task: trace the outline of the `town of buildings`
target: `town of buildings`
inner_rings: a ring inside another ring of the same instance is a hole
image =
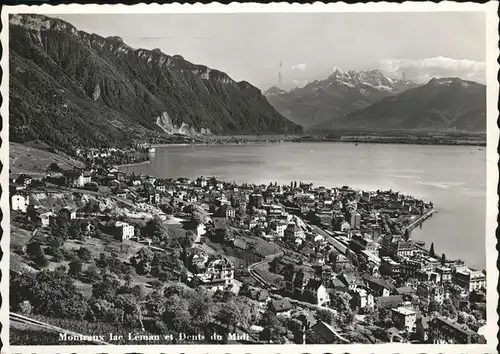
[[[233,255],[212,255],[203,250],[201,236],[208,237],[215,243],[226,245],[260,256],[259,262],[248,266],[248,273],[257,282],[246,295],[261,304],[263,311],[270,311],[282,318],[289,318],[297,309],[305,319],[322,309],[338,315],[339,298],[349,299],[349,309],[358,323],[366,327],[376,325],[389,335],[373,336],[375,342],[392,341],[407,341],[425,343],[476,343],[485,339],[476,332],[485,323],[485,318],[476,318],[474,322],[464,321],[460,313],[468,311],[483,299],[486,287],[486,273],[466,267],[462,262],[431,254],[411,239],[411,230],[434,212],[434,205],[394,191],[356,191],[347,186],[331,188],[300,182],[282,186],[273,181],[267,185],[239,184],[221,181],[214,177],[184,178],[156,178],[151,176],[126,174],[105,159],[114,155],[101,150],[84,153],[89,162],[84,170],[51,169],[42,179],[25,175],[11,176],[10,197],[12,211],[18,215],[24,215],[34,228],[45,229],[61,215],[67,220],[85,220],[90,231],[91,226],[111,235],[119,242],[132,241],[151,245],[151,240],[142,240],[134,221],[113,219],[98,212],[68,207],[46,209],[34,202],[37,194],[64,193],[89,193],[125,203],[151,217],[155,214],[164,220],[173,215],[188,218],[198,211],[208,217],[194,226],[196,241],[186,258],[188,275],[184,282],[203,286],[212,291],[231,289],[239,281]],[[307,337],[302,326],[293,330],[304,334],[300,340],[327,343],[345,342],[340,325],[309,319]],[[276,252],[266,254],[259,250],[260,245],[273,245]],[[177,208],[179,204],[185,206],[194,205],[191,211]],[[258,271],[267,267],[267,272]]]

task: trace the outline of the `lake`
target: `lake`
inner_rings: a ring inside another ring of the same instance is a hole
[[[458,146],[378,144],[324,143],[284,143],[278,144],[221,145],[203,146],[170,146],[157,148],[150,164],[123,167],[123,171],[148,174],[158,177],[184,177],[195,178],[201,175],[212,176],[228,181],[256,183],[267,183],[272,180],[285,185],[296,180],[331,187],[348,185],[354,188],[367,190],[388,189],[396,190],[434,203],[437,212],[420,227],[413,231],[412,238],[425,241],[428,248],[433,241],[436,254],[445,253],[448,258],[461,259],[473,267],[485,269],[486,161],[486,149],[472,146]]]

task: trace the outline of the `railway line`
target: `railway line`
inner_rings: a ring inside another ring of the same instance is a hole
[[[64,329],[41,321],[30,318],[16,313],[10,312],[9,317],[11,324],[19,324],[26,325],[32,328],[34,328],[48,332],[52,332],[60,334],[66,334],[69,336],[82,338],[82,342],[87,342],[102,345],[110,345],[110,343],[100,340],[96,339],[91,336],[82,334]]]

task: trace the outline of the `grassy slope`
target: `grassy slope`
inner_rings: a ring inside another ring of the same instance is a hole
[[[44,175],[47,167],[54,162],[66,169],[68,168],[83,167],[83,164],[68,157],[66,157],[47,151],[29,147],[16,143],[9,143],[9,156],[10,176],[18,175],[23,173],[31,175],[35,177]]]

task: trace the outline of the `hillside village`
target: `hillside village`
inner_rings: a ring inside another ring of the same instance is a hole
[[[254,343],[363,343],[400,342],[425,343],[483,343],[486,320],[486,273],[469,267],[459,260],[451,260],[411,237],[411,232],[435,212],[434,205],[396,191],[358,191],[346,186],[331,188],[298,181],[285,185],[272,182],[266,185],[240,184],[211,177],[185,178],[161,178],[123,173],[113,157],[119,149],[112,154],[103,151],[95,153],[78,152],[86,166],[80,169],[65,169],[55,163],[48,165],[45,175],[10,174],[11,232],[11,312],[86,334],[103,328],[135,333],[137,338],[154,338],[155,342]],[[159,335],[172,335],[168,341]]]

